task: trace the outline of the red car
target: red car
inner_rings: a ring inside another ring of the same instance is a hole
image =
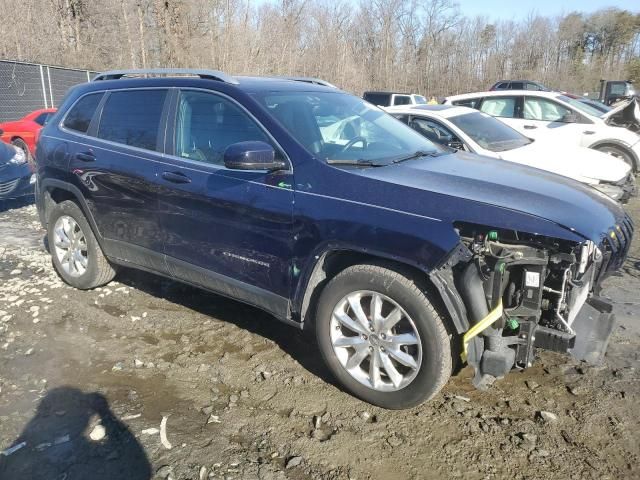
[[[21,119],[16,121],[0,123],[0,140],[7,143],[11,143],[29,153],[30,158],[34,155],[37,136],[39,131],[47,122],[56,111],[56,109],[41,109],[30,113]]]

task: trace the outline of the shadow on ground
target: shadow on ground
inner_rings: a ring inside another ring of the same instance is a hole
[[[283,323],[262,310],[250,306],[206,291],[148,273],[142,271],[122,268],[116,279],[124,284],[142,291],[155,297],[162,298],[208,316],[233,324],[240,328],[269,339],[278,344],[280,348],[297,361],[305,369],[325,382],[333,385],[342,390],[330,373],[325,367],[318,347],[311,335]]]
[[[30,196],[23,197],[16,199],[0,199],[0,213],[7,211],[24,207],[33,204],[35,200],[33,195],[28,195]]]
[[[41,401],[34,417],[26,426],[20,435],[11,445],[7,455],[0,455],[0,479],[64,480],[147,480],[151,478],[151,467],[143,448],[125,425],[117,419],[110,409],[106,398],[98,393],[84,393],[77,389],[69,387],[61,387],[50,391]],[[89,437],[92,431],[94,439]],[[11,446],[15,451],[11,453]]]

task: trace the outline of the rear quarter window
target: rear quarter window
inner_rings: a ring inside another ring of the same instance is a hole
[[[467,107],[477,109],[480,103],[481,99],[482,98],[474,98],[470,99],[466,99],[453,101],[451,103],[454,105]]]
[[[82,133],[87,133],[92,119],[101,100],[104,94],[102,91],[101,93],[89,94],[81,98],[70,110],[66,116],[63,125],[67,129]]]
[[[149,150],[157,150],[162,113],[167,93],[167,90],[132,90],[112,92],[109,96],[102,111],[97,138]]]
[[[366,93],[363,98],[368,102],[378,106],[390,106],[391,94],[371,93]]]

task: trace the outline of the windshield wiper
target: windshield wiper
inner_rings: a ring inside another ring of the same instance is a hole
[[[426,156],[432,156],[430,157],[436,156],[440,154],[441,153],[436,150],[432,150],[434,151],[417,151],[410,155],[393,160],[391,163],[395,164],[410,160],[411,160]]]
[[[380,167],[385,165],[383,164],[377,163],[370,160],[360,159],[327,159],[327,163],[333,165],[355,166],[368,167]]]

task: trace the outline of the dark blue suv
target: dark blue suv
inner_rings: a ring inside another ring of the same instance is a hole
[[[365,400],[387,408],[407,408],[430,398],[445,384],[452,371],[467,361],[475,370],[474,384],[483,389],[512,370],[532,365],[536,347],[570,353],[583,360],[600,362],[614,323],[610,304],[598,296],[600,281],[624,262],[634,226],[619,205],[591,188],[546,172],[437,146],[397,120],[359,98],[327,86],[287,79],[232,77],[214,70],[110,71],[72,90],[51,122],[43,129],[37,149],[37,203],[56,270],[69,285],[86,290],[109,282],[120,265],[147,270],[257,306],[294,327],[314,329],[320,350],[329,369],[347,390]]]

